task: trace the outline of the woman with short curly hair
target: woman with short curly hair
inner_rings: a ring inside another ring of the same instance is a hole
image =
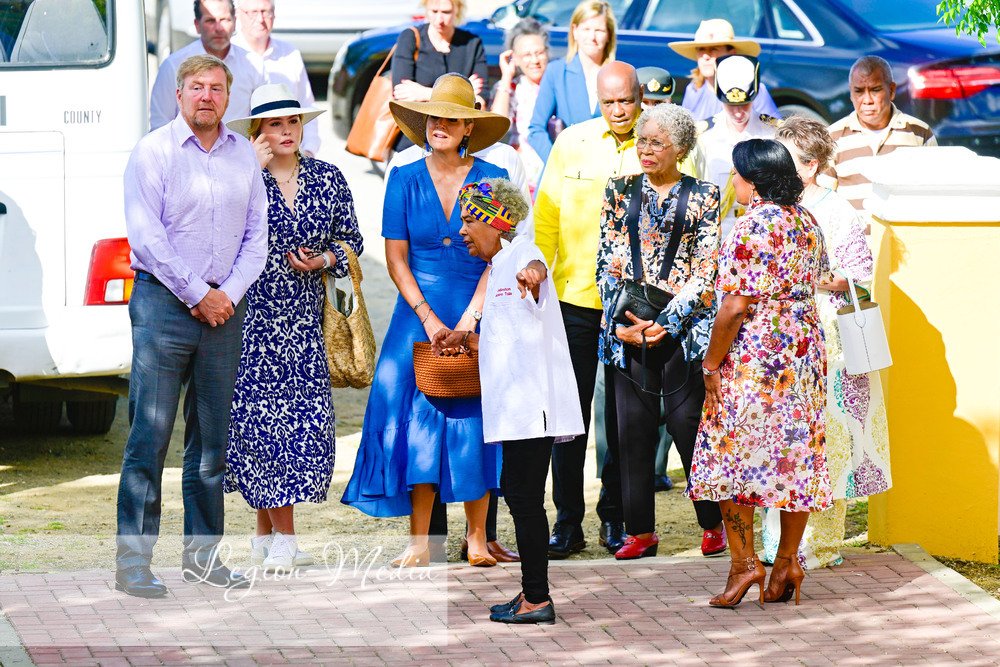
[[[759,585],[761,602],[784,602],[794,593],[798,604],[803,573],[796,556],[809,513],[826,509],[831,503],[830,480],[825,458],[825,344],[815,299],[817,286],[833,280],[822,232],[813,217],[798,204],[804,188],[788,149],[774,140],[753,139],[736,144],[733,154],[736,200],[749,206],[721,247],[716,289],[724,293],[703,364],[706,398],[686,494],[694,500],[718,500],[728,535],[732,563],[725,591],[710,601],[713,606],[734,607],[753,584]],[[753,515],[757,506],[781,509],[781,536],[768,585],[764,590],[765,571],[754,550]]]
[[[643,173],[610,179],[605,192],[597,264],[597,282],[604,310],[598,358],[605,364],[605,381],[615,403],[606,410],[607,428],[616,432],[617,438],[608,438],[612,454],[620,463],[623,514],[628,538],[614,556],[621,560],[656,555],[659,541],[655,532],[654,465],[661,411],[685,468],[688,472],[705,394],[700,369],[715,308],[714,288],[719,240],[719,188],[712,183],[682,175],[679,166],[696,142],[695,124],[689,112],[674,104],[660,104],[643,111],[635,126],[636,150]],[[721,513],[716,502],[695,502],[694,509],[703,532],[703,554],[716,555],[725,551]],[[628,318],[615,315],[622,288],[639,284],[646,293],[660,293],[659,312]],[[669,248],[675,248],[675,255],[668,261]],[[715,548],[705,550],[706,538]]]

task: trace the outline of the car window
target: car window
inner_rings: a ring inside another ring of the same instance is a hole
[[[543,22],[558,26],[569,26],[573,12],[580,0],[532,0],[525,8],[523,15],[536,18]],[[608,0],[617,21],[621,20],[633,0]]]
[[[74,66],[103,64],[110,59],[110,42],[107,30],[108,0],[0,0],[0,67],[9,68],[24,66]]]
[[[864,21],[880,32],[889,32],[940,28],[936,7],[939,0],[840,0],[843,5],[852,10]]]
[[[762,0],[659,0],[653,9],[647,13],[643,28],[647,30],[683,33],[695,33],[702,20],[714,18],[726,19],[731,23],[737,36],[756,36],[763,16]]]
[[[810,39],[810,37],[806,29],[785,4],[781,2],[774,2],[771,4],[772,18],[775,29],[775,37],[780,39],[804,41]]]

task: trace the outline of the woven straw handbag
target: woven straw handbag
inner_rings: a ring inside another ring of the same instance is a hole
[[[430,342],[417,342],[413,343],[414,370],[417,388],[428,397],[437,398],[459,398],[478,397],[481,393],[477,352],[473,351],[471,355],[461,354],[453,356],[433,356]]]
[[[352,293],[337,288],[336,280],[329,279],[325,271],[323,276],[326,294],[323,321],[323,335],[332,386],[362,388],[372,385],[376,359],[376,344],[360,285],[363,277],[356,255],[344,242],[336,241],[347,253]]]

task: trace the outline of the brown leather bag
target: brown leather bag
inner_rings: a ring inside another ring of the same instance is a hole
[[[389,103],[393,94],[393,86],[391,78],[381,77],[382,72],[390,62],[395,49],[394,44],[370,85],[352,125],[345,147],[348,152],[384,163],[400,132],[389,110]],[[414,52],[414,60],[416,61],[420,43],[419,33],[416,28],[411,27],[414,33],[416,44]]]

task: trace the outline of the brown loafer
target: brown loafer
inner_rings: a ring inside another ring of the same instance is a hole
[[[497,541],[487,542],[488,552],[497,562],[520,562],[519,555],[515,552],[506,548]],[[468,544],[467,539],[463,537],[461,544],[461,556],[463,560],[467,559],[468,549]]]

